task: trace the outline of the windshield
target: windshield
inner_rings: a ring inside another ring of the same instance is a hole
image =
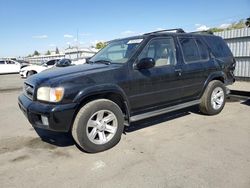
[[[130,57],[131,59],[131,57],[138,47],[139,45],[143,40],[142,38],[135,38],[131,39],[125,39],[111,42],[104,48],[88,61],[95,63],[101,62],[116,63],[123,63],[127,62]]]

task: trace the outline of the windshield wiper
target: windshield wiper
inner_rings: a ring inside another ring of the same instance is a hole
[[[102,63],[107,65],[111,64],[111,61],[107,60],[96,60],[98,61],[94,61],[94,63]]]

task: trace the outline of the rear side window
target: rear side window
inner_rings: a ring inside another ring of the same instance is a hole
[[[209,59],[209,54],[208,50],[206,46],[200,39],[192,38],[187,38],[181,37],[183,38],[179,38],[180,43],[182,48],[184,59],[186,63],[190,63],[202,61],[205,61]]]
[[[188,63],[196,61],[199,61],[200,60],[200,56],[198,47],[194,39],[192,38],[179,38],[179,39],[182,49],[185,62]]]
[[[201,40],[197,39],[196,38],[196,43],[197,43],[200,55],[200,59],[203,60],[207,60],[209,57],[208,49],[207,48],[203,42]]]
[[[218,58],[232,56],[231,52],[229,48],[222,38],[213,36],[206,36],[208,37],[204,37],[204,39],[208,45],[210,47],[212,52],[214,56]]]

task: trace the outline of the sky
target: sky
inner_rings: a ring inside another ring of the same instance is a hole
[[[207,1],[197,0],[182,1],[152,0],[125,0],[121,1],[117,0],[0,0],[0,57],[22,57],[31,54],[36,50],[44,54],[48,50],[53,50],[57,47],[61,50],[66,49],[69,45],[73,46],[77,44],[83,47],[88,47],[100,41],[105,41],[113,39],[136,35],[160,29],[177,28],[182,28],[187,31],[191,31],[207,29],[213,27],[224,27],[233,22],[250,17],[250,0],[211,0]]]

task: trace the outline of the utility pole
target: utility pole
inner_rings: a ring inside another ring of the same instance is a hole
[[[78,27],[77,29],[77,36],[76,41],[77,39],[76,43],[77,41],[76,45],[77,43],[77,60],[79,60],[79,44],[78,40],[79,34]]]

